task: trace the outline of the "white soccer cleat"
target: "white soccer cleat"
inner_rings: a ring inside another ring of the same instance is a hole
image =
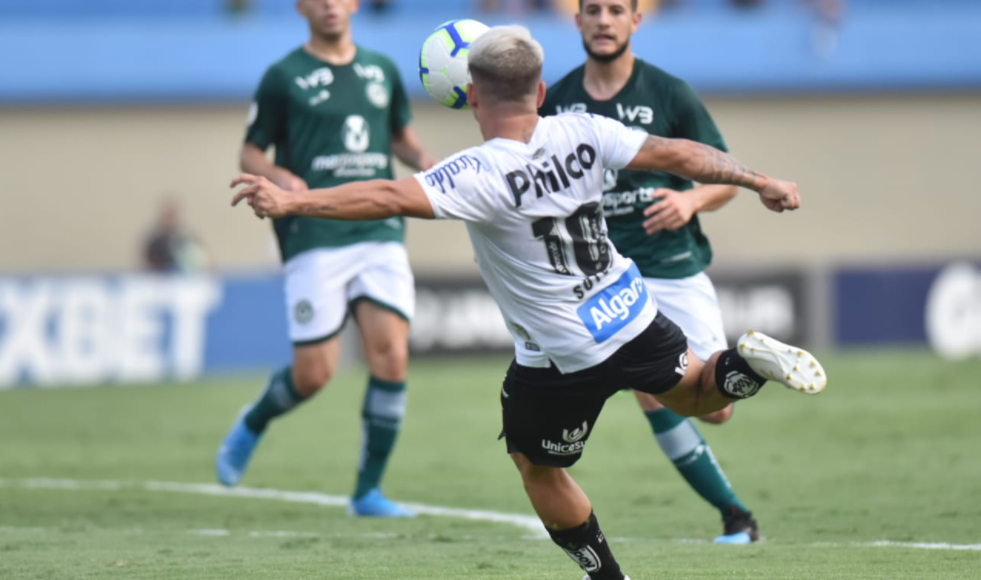
[[[822,366],[812,354],[798,347],[788,345],[762,333],[751,330],[738,339],[738,352],[754,372],[767,379],[779,382],[791,389],[807,394],[817,394],[823,391],[827,384],[827,376]]]

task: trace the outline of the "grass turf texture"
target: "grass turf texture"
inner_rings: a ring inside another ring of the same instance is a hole
[[[620,562],[633,579],[975,579],[981,576],[981,552],[867,546],[876,541],[981,543],[981,422],[981,360],[947,364],[919,351],[850,353],[821,357],[832,381],[824,395],[805,397],[771,384],[756,400],[740,404],[732,422],[722,427],[699,425],[741,497],[757,513],[766,542],[746,547],[682,542],[685,538],[710,539],[722,529],[716,513],[688,490],[656,445],[632,397],[620,394],[608,403],[574,475],[589,494]],[[119,491],[42,490],[0,485],[0,578],[324,579],[580,579],[578,568],[549,541],[525,539],[527,532],[514,526],[440,517],[391,522],[348,518],[342,509],[269,500],[127,490]],[[0,478],[52,477],[92,480],[211,482],[214,450],[241,405],[255,396],[263,377],[148,388],[0,391]],[[532,513],[515,471],[496,438],[499,428],[498,390],[505,360],[412,362],[408,419],[387,477],[386,492],[395,499],[453,507]],[[359,417],[364,375],[348,371],[314,401],[271,426],[242,485],[345,494],[352,490],[360,434]],[[203,536],[203,529],[228,531]]]

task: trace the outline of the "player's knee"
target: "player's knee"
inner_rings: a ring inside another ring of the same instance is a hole
[[[305,397],[309,397],[327,385],[333,375],[333,370],[329,365],[323,364],[318,365],[310,365],[294,366],[293,374],[294,386],[298,392]]]
[[[373,375],[384,380],[398,381],[403,379],[408,363],[408,344],[399,341],[387,340],[370,346],[368,357]]]
[[[535,484],[548,483],[561,475],[561,468],[537,465],[533,463],[524,454],[518,453],[512,453],[511,457],[514,462],[526,485],[531,484]]]
[[[634,393],[639,405],[644,412],[653,412],[665,408],[653,395],[635,390]]]
[[[733,411],[733,406],[731,403],[730,405],[711,413],[700,416],[699,419],[704,422],[717,425],[725,423],[732,417]]]

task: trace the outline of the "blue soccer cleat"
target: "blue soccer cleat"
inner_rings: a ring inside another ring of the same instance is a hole
[[[248,406],[239,416],[236,422],[226,436],[218,450],[215,464],[217,477],[221,484],[232,487],[238,484],[262,435],[253,432],[246,426],[244,418],[249,409]]]
[[[414,512],[403,507],[390,500],[384,496],[379,488],[373,488],[360,498],[352,499],[348,507],[348,512],[350,516],[369,517],[392,518],[411,518],[417,516]]]
[[[714,542],[724,544],[749,544],[758,541],[760,537],[758,525],[756,521],[749,512],[743,512],[735,511],[723,518],[724,528],[723,536],[715,537]]]

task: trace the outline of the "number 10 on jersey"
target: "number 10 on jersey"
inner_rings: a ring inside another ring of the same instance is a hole
[[[581,206],[571,215],[563,220],[551,217],[540,219],[532,223],[532,231],[535,238],[543,241],[552,268],[557,272],[564,275],[594,276],[608,269],[611,259],[609,244],[606,233],[603,227],[602,211],[599,203],[593,202]],[[589,281],[590,288],[593,282]]]

